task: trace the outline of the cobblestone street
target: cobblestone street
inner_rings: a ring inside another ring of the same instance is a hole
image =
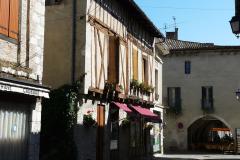
[[[180,160],[208,160],[206,159],[216,160],[227,159],[229,160],[240,159],[240,155],[231,155],[215,154],[169,154],[163,155],[159,154],[155,154],[154,157],[155,157],[154,160],[165,160],[169,159]]]

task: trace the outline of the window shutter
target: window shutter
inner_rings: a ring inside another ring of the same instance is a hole
[[[118,82],[119,66],[119,46],[118,39],[115,37],[109,37],[109,55],[108,72],[108,81],[111,83],[116,83]]]
[[[132,56],[133,60],[133,78],[134,80],[138,80],[138,53],[137,49],[134,49],[133,47],[133,58]]]
[[[206,98],[206,87],[202,87],[202,100],[205,100]]]
[[[175,103],[176,113],[182,112],[181,111],[181,89],[182,88],[179,87],[175,88]]]
[[[10,0],[0,0],[0,34],[4,34],[4,35],[8,36],[9,24],[9,10]]]
[[[18,39],[19,27],[19,0],[11,0],[10,3],[10,15],[9,30],[9,37],[14,39]]]
[[[171,101],[170,94],[170,88],[168,86],[167,91],[167,105],[170,106],[170,99]]]
[[[212,101],[213,99],[213,87],[209,87],[209,100]]]

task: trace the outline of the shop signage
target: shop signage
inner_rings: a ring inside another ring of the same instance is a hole
[[[5,91],[11,91],[11,86],[2,84],[0,84],[0,90]]]
[[[240,151],[240,128],[237,128],[236,131],[236,151],[239,155]]]
[[[24,88],[23,91],[24,95],[25,94],[37,96],[39,96],[39,91],[34,90],[30,89],[28,89]]]
[[[50,98],[49,97],[48,92],[50,92],[46,89],[43,89],[35,87],[29,87],[25,85],[14,84],[12,83],[4,82],[0,82],[0,91],[14,92],[19,93],[40,97]]]

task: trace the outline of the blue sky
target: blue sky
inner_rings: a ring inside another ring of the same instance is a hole
[[[160,27],[161,32],[165,34],[164,25],[168,26],[166,31],[174,31],[174,25],[173,16],[177,17],[176,18],[177,27],[179,28],[179,39],[191,41],[202,42],[214,43],[218,45],[240,45],[240,39],[237,39],[232,33],[229,21],[234,14],[234,6],[235,8],[234,0],[135,0],[135,1],[149,17],[154,23],[159,29]]]

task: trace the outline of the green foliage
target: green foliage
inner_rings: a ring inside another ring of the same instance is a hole
[[[130,83],[130,88],[133,89],[138,89],[139,87],[139,82],[137,80],[133,79],[132,79]]]
[[[122,128],[126,128],[130,126],[130,119],[128,118],[124,118],[122,121],[121,126]]]
[[[90,111],[88,111],[89,113],[83,115],[83,123],[85,127],[90,127],[94,125],[95,123],[96,125],[96,121],[93,119],[92,114]]]
[[[45,160],[68,160],[66,159],[72,160],[76,159],[76,148],[74,143],[73,136],[74,125],[76,124],[78,107],[77,108],[77,103],[79,99],[78,88],[78,84],[72,86],[68,85],[63,86],[58,89],[52,90],[50,94],[50,99],[43,99],[42,121],[41,142],[40,160]]]

